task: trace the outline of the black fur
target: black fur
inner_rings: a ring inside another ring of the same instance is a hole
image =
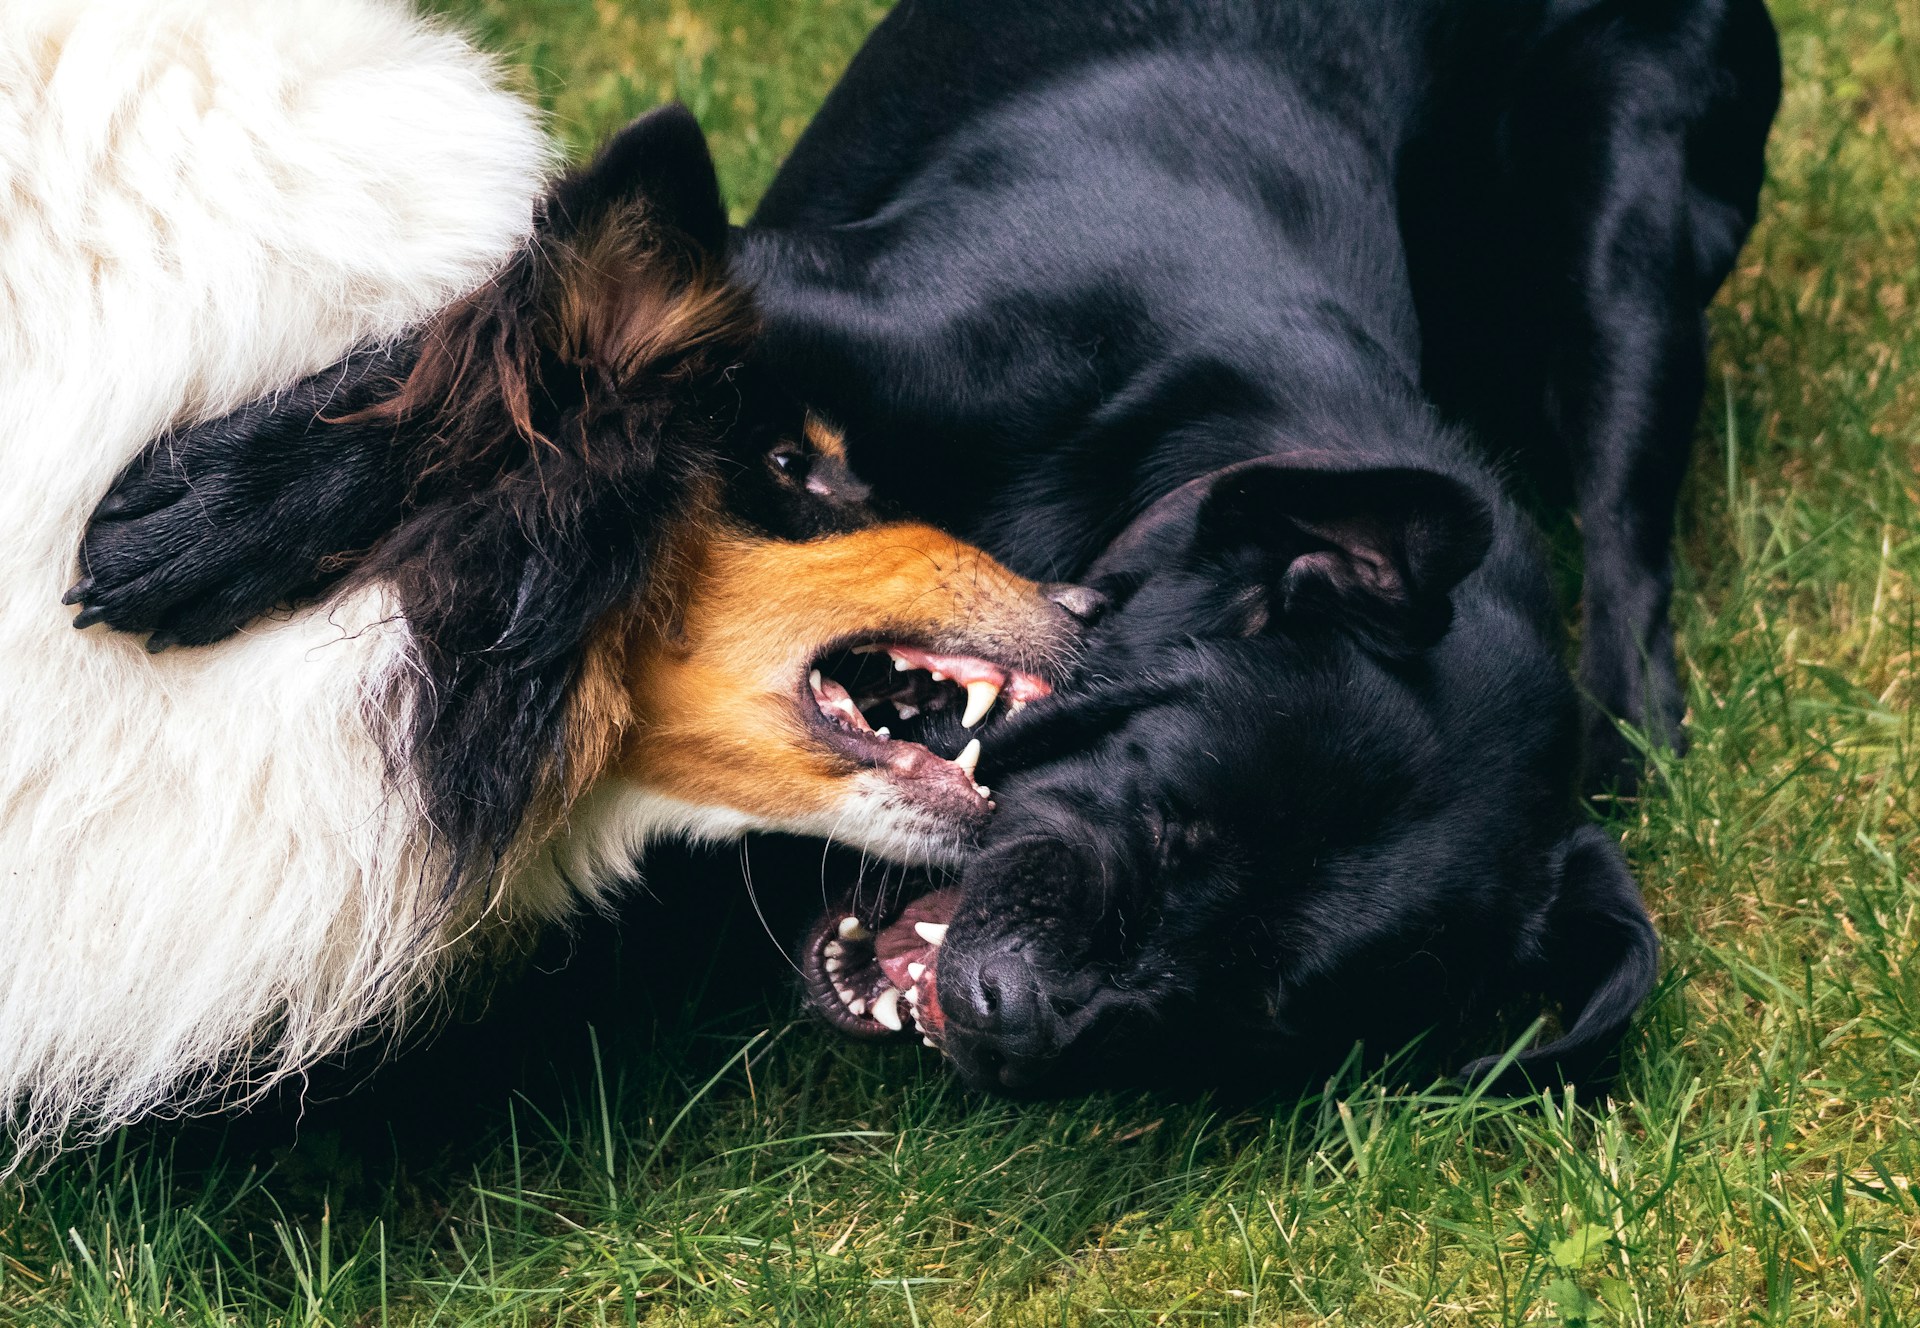
[[[948,523],[1029,575],[1094,580],[1117,604],[1089,647],[1080,688],[994,731],[980,767],[1001,806],[939,960],[948,1049],[976,1081],[1019,1087],[1081,1082],[1091,1066],[1298,1064],[1366,1037],[1377,1048],[1530,992],[1560,1005],[1564,1033],[1513,1063],[1499,1087],[1592,1076],[1654,981],[1658,946],[1618,849],[1586,821],[1577,798],[1584,750],[1594,787],[1632,779],[1614,716],[1677,742],[1680,701],[1666,622],[1669,535],[1703,378],[1702,312],[1750,226],[1779,75],[1772,30],[1759,0],[1279,0],[903,0],[865,46],[768,194],[736,259],[758,286],[778,370],[822,389],[877,490]],[[1546,493],[1556,470],[1571,477],[1588,557],[1581,699],[1562,666],[1560,621],[1536,532],[1509,495],[1509,474]]]

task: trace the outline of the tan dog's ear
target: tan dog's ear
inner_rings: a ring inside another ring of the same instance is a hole
[[[587,432],[624,429],[619,417],[698,376],[716,357],[730,363],[744,355],[755,329],[749,301],[725,276],[726,212],[705,138],[688,110],[673,104],[642,115],[620,132],[585,166],[558,180],[540,208],[535,237],[493,281],[446,311],[421,331],[417,359],[395,394],[357,417],[430,418],[440,454],[422,458],[421,473],[496,464],[498,451],[536,443],[579,451]]]
[[[709,396],[738,394],[725,382],[757,330],[748,296],[725,275],[726,215],[704,139],[687,110],[669,106],[634,121],[587,166],[559,182],[543,205],[537,238],[496,279],[425,329],[416,362],[396,393],[358,418],[385,417],[408,439],[413,480],[408,514],[368,557],[362,572],[394,586],[419,647],[424,682],[401,709],[410,719],[406,756],[459,866],[504,851],[532,803],[578,788],[595,773],[568,768],[586,748],[566,743],[562,729],[589,638],[619,604],[646,590],[667,524],[700,505],[718,473],[719,432],[729,417]]]
[[[558,183],[549,202],[548,222],[561,239],[589,229],[608,211],[643,201],[654,227],[676,231],[714,262],[724,261],[728,232],[727,215],[707,142],[691,111],[676,102],[650,111],[631,122],[602,147],[589,165]]]

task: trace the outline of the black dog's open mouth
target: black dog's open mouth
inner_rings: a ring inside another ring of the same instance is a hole
[[[1033,674],[971,655],[935,651],[905,644],[881,642],[856,645],[827,653],[811,667],[804,687],[814,726],[835,750],[863,765],[880,770],[923,804],[969,819],[992,809],[991,791],[978,773],[980,745],[975,732],[999,713],[1009,713],[1050,693],[1049,684]]]
[[[945,1028],[937,991],[938,959],[948,924],[961,898],[958,888],[945,888],[917,897],[889,917],[867,917],[856,911],[840,910],[827,914],[810,935],[800,955],[808,1002],[836,1028],[858,1038],[882,1038],[900,1034],[919,1035],[928,1047],[938,1047]]]

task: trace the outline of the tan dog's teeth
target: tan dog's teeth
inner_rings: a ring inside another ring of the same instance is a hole
[[[922,1041],[922,1045],[928,1048],[932,1049],[936,1048],[936,1044],[930,1036],[923,1036]]]
[[[909,720],[917,716],[920,712],[919,707],[903,702],[896,702],[895,705],[899,718],[903,721]]]
[[[948,924],[919,921],[914,924],[914,931],[925,941],[935,947],[942,945],[948,930]]]
[[[976,784],[973,789],[982,800],[988,800],[992,791],[989,787],[982,784]]]
[[[967,703],[962,719],[963,728],[972,728],[981,722],[991,710],[1001,692],[1001,686],[998,682],[983,679],[972,682],[966,685]]]
[[[953,761],[971,779],[975,774],[981,751],[981,744],[978,737],[969,741],[967,745]]]
[[[872,1007],[872,1017],[892,1031],[897,1032],[902,1031],[904,1024],[898,1011],[899,991],[890,987],[875,1000]]]
[[[867,1001],[862,997],[857,997],[849,1002],[847,1007],[851,1013],[857,1016],[864,1016],[867,1012]]]
[[[838,926],[838,935],[842,940],[859,942],[871,939],[872,934],[855,915],[843,917]]]
[[[926,971],[925,965],[918,962],[910,962],[907,971],[909,977],[912,982],[918,983]],[[913,995],[910,991],[910,1000]]]

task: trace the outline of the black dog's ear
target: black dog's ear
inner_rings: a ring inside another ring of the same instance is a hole
[[[1211,476],[1195,519],[1192,556],[1201,561],[1255,554],[1263,564],[1272,617],[1317,614],[1357,631],[1373,648],[1395,654],[1421,650],[1437,642],[1452,622],[1451,590],[1486,557],[1493,527],[1487,504],[1460,481],[1437,472],[1413,468],[1345,470],[1305,469],[1266,459],[1223,468]]]
[[[1501,1068],[1502,1057],[1489,1057],[1472,1062],[1459,1072],[1459,1080],[1502,1095],[1526,1095],[1560,1083],[1589,1086],[1603,1073],[1630,1020],[1657,980],[1659,951],[1657,936],[1620,848],[1595,826],[1582,826],[1560,846],[1556,894],[1539,921],[1532,954],[1523,957],[1544,991],[1560,1003],[1565,1031],[1559,1039],[1523,1053]]]
[[[670,227],[688,238],[716,262],[724,257],[728,232],[727,214],[707,142],[692,112],[675,102],[643,114],[611,138],[587,165],[558,181],[549,204],[548,224],[566,236],[591,228],[609,209],[644,200],[651,225]]]

